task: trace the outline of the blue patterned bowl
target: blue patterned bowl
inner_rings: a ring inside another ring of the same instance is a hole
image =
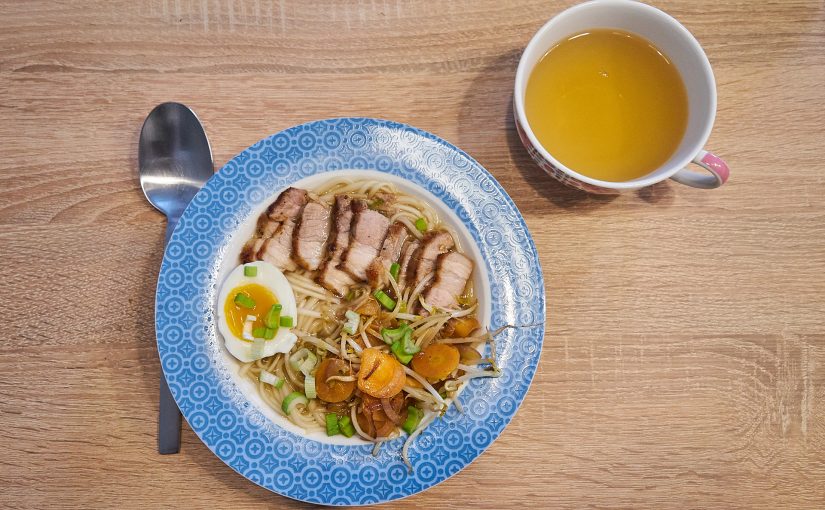
[[[359,505],[385,502],[415,494],[449,478],[474,460],[495,440],[515,414],[530,385],[540,357],[545,321],[544,280],[534,244],[519,211],[495,179],[467,154],[434,135],[403,124],[367,118],[340,118],[305,123],[263,139],[228,162],[196,195],[182,217],[165,252],[157,289],[156,328],[160,359],[169,387],[190,427],[219,458],[249,480],[282,495],[307,502],[332,505]],[[411,475],[399,456],[403,437],[385,444],[377,456],[371,456],[372,445],[333,443],[318,437],[307,438],[279,422],[235,371],[237,366],[226,353],[215,327],[215,298],[224,272],[237,263],[238,247],[251,231],[257,215],[282,189],[299,181],[320,180],[325,173],[347,170],[379,172],[407,190],[435,200],[472,244],[479,266],[480,285],[491,298],[483,315],[492,329],[505,324],[533,325],[504,331],[497,339],[498,361],[503,373],[499,379],[473,379],[459,397],[464,414],[454,408],[423,431],[408,452],[415,471]]]

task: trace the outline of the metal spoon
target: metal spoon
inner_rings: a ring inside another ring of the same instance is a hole
[[[169,102],[158,105],[149,114],[142,127],[139,143],[139,170],[141,187],[148,201],[167,216],[167,225],[164,246],[167,244],[186,206],[213,173],[213,163],[210,145],[200,122],[192,110],[181,104]],[[180,448],[180,436],[181,414],[168,387],[165,377],[161,372],[158,431],[158,451],[162,454],[178,453]]]

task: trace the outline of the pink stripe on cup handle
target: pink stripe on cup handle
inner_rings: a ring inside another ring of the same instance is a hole
[[[724,184],[728,180],[730,173],[729,167],[722,159],[712,153],[702,150],[694,157],[693,162],[710,172],[710,175],[701,174],[687,169],[682,169],[675,173],[671,178],[679,183],[698,188],[709,189],[717,188]]]

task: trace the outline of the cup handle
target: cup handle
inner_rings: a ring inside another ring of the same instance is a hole
[[[693,162],[710,172],[709,176],[685,169],[681,169],[670,178],[682,184],[697,188],[708,189],[718,188],[728,180],[730,172],[729,168],[725,162],[720,158],[712,153],[702,150],[694,157]]]

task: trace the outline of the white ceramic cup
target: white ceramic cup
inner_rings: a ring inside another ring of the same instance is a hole
[[[538,30],[522,54],[515,79],[514,103],[515,122],[522,142],[538,165],[564,184],[593,193],[610,194],[642,188],[670,178],[688,186],[707,189],[719,187],[727,181],[730,172],[723,160],[704,149],[715,119],[717,98],[714,76],[708,59],[698,42],[685,27],[669,15],[654,7],[631,0],[596,0],[574,6],[560,13]],[[664,53],[679,70],[687,91],[689,106],[688,125],[680,145],[668,161],[655,170],[639,178],[622,182],[604,181],[585,176],[562,164],[545,148],[541,146],[531,128],[523,106],[528,79],[535,65],[553,46],[570,36],[583,31],[601,28],[618,29],[640,35],[650,41]],[[699,173],[684,169],[691,162],[702,167],[710,173]]]

